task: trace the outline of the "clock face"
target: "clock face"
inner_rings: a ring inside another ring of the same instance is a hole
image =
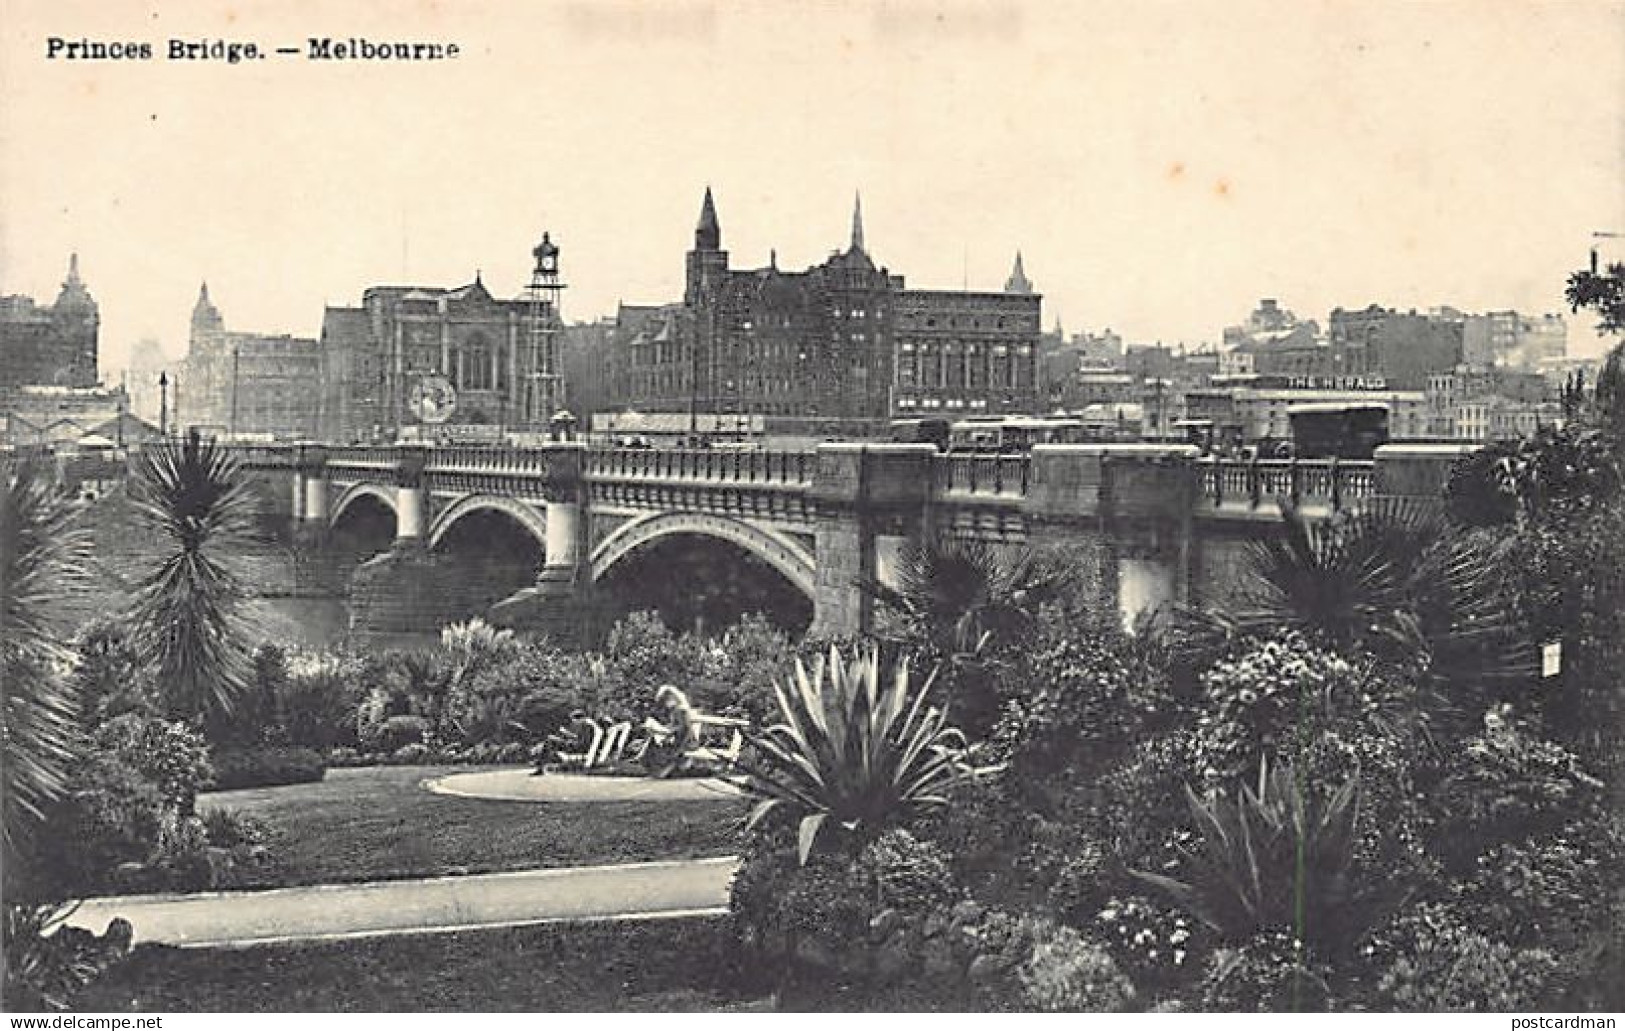
[[[541,260],[541,265],[544,271],[549,272],[553,272],[557,271],[557,264],[558,266],[557,256],[552,254],[546,254]]]
[[[442,376],[434,375],[420,378],[413,387],[410,399],[411,409],[420,421],[429,424],[439,424],[449,419],[456,410],[456,392],[449,380]]]

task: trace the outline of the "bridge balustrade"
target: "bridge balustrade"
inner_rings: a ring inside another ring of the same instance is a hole
[[[326,461],[329,466],[368,470],[392,470],[397,462],[396,450],[387,446],[363,446],[329,447],[326,451]]]
[[[585,472],[589,479],[600,479],[806,486],[811,480],[813,454],[803,451],[737,450],[719,449],[616,449],[592,449],[586,453]]]
[[[936,458],[936,493],[967,494],[974,496],[1001,496],[1020,497],[1027,493],[1031,463],[1027,455],[978,454],[974,453],[950,453]]]
[[[1373,462],[1335,459],[1286,459],[1252,460],[1209,458],[1197,461],[1200,497],[1205,507],[1225,507],[1249,509],[1272,508],[1277,498],[1285,497],[1300,505],[1326,507],[1336,512],[1372,495],[1375,482]]]

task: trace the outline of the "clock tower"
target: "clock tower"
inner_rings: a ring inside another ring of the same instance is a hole
[[[559,247],[551,241],[549,233],[544,232],[541,242],[533,249],[534,266],[532,277],[524,295],[527,306],[529,360],[527,364],[530,371],[524,390],[523,410],[525,422],[537,426],[546,425],[563,405],[563,393],[558,356],[558,333],[562,324],[559,305],[561,292],[566,286],[559,279]]]

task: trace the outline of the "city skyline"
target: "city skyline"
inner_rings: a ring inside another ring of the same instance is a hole
[[[1186,3],[1134,8],[1003,3],[738,7],[687,2],[649,11],[618,2],[510,12],[482,3],[387,18],[373,4],[246,4],[227,14],[176,3],[120,11],[0,0],[13,31],[1,46],[0,291],[53,297],[71,251],[102,308],[102,374],[112,380],[138,338],[155,337],[178,359],[199,281],[206,279],[232,329],[316,336],[324,305],[352,305],[376,282],[456,286],[480,276],[498,296],[517,297],[528,275],[530,250],[545,229],[561,244],[568,321],[612,315],[617,302],[660,303],[681,296],[682,261],[704,187],[711,186],[736,266],[811,267],[845,244],[853,191],[862,191],[868,244],[877,262],[907,274],[911,286],[999,290],[1017,250],[1044,301],[1044,326],[1119,330],[1129,341],[1215,342],[1265,295],[1311,319],[1339,306],[1561,312],[1563,278],[1584,262],[1591,231],[1625,226],[1625,158],[1617,92],[1625,77],[1625,21],[1621,4],[1227,5],[1223,26]],[[460,41],[459,61],[420,66],[47,63],[43,39],[67,24],[83,35],[250,39],[297,43],[316,33]],[[1602,345],[1584,318],[1571,320],[1570,349],[1593,355]],[[332,105],[334,82],[345,83],[350,103]]]

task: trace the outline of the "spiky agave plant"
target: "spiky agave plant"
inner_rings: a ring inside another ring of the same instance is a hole
[[[746,790],[758,800],[746,824],[751,829],[776,810],[786,810],[798,818],[798,855],[803,864],[817,847],[828,844],[836,828],[856,845],[871,839],[883,829],[920,810],[945,804],[948,788],[975,773],[966,760],[964,735],[946,724],[946,714],[928,703],[933,677],[913,686],[907,659],[899,660],[885,678],[877,647],[847,659],[835,647],[815,660],[810,671],[798,658],[788,683],[774,685],[780,721],[749,737],[749,747],[736,765],[747,775]]]
[[[1232,942],[1241,942],[1266,929],[1291,928],[1299,939],[1332,953],[1351,947],[1365,929],[1379,921],[1408,894],[1409,884],[1362,876],[1355,868],[1355,839],[1360,813],[1358,777],[1351,777],[1323,799],[1315,797],[1288,764],[1261,763],[1256,787],[1244,786],[1237,796],[1204,798],[1185,788],[1192,819],[1201,834],[1200,844],[1185,851],[1191,872],[1186,880],[1134,869],[1130,874],[1165,893],[1174,902]]]
[[[250,647],[242,608],[249,594],[237,566],[241,556],[253,543],[253,497],[235,459],[224,449],[193,431],[184,441],[167,442],[142,453],[133,464],[130,488],[137,519],[162,542],[155,566],[139,579],[133,612],[136,636],[143,655],[153,663],[168,712],[179,719],[214,719],[228,713],[247,684]]]
[[[72,679],[64,674],[73,657],[65,642],[62,607],[87,585],[89,540],[86,531],[76,524],[76,513],[68,497],[58,490],[50,471],[36,460],[24,460],[0,469],[0,693],[3,697],[4,841],[8,858],[27,848],[47,806],[65,793],[79,750],[79,700]]]

